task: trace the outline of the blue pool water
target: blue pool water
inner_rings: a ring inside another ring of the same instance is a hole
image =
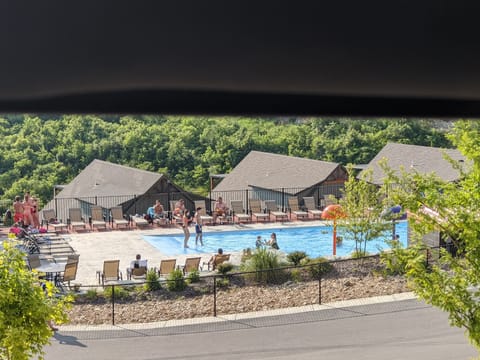
[[[333,226],[301,226],[299,227],[282,227],[270,229],[258,229],[227,231],[214,231],[210,232],[204,226],[203,240],[204,246],[195,247],[195,234],[192,230],[189,242],[190,249],[183,249],[183,234],[159,235],[145,235],[144,239],[164,254],[171,256],[183,254],[192,254],[215,253],[220,246],[226,252],[232,252],[241,251],[246,248],[255,248],[256,236],[261,235],[263,240],[268,240],[272,232],[276,233],[280,250],[289,253],[297,250],[304,251],[311,257],[332,256],[333,234]],[[378,238],[367,243],[367,252],[371,254],[377,253],[382,249],[389,249],[385,241],[391,239],[392,233],[388,232],[384,238]],[[350,255],[355,249],[355,241],[349,241],[344,238],[342,244],[337,246],[337,256],[343,256]],[[400,240],[403,245],[407,246],[407,232],[408,222],[404,221],[396,224],[396,234],[400,235]],[[342,236],[341,231],[337,231],[337,236]]]

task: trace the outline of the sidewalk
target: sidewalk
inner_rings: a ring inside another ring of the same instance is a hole
[[[330,320],[356,316],[363,316],[371,314],[404,310],[429,306],[416,300],[414,293],[402,293],[392,295],[350,300],[326,304],[280,309],[265,311],[226,315],[211,317],[164,321],[151,323],[144,323],[109,325],[66,325],[60,326],[56,338],[64,336],[74,336],[78,339],[104,339],[124,337],[169,335],[191,333],[231,330],[238,328],[272,326],[284,324]]]

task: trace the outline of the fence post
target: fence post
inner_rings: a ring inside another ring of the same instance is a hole
[[[112,287],[112,325],[115,325],[115,285],[111,285]]]
[[[285,211],[285,190],[282,186],[282,202],[281,207],[282,205],[282,211]]]
[[[320,272],[319,275],[319,279],[318,284],[319,292],[318,296],[319,295],[318,301],[319,299],[319,304],[320,306],[322,302],[321,297],[322,299],[321,284],[321,279],[322,277]]]
[[[137,203],[136,194],[134,194],[134,214],[137,214]]]
[[[429,266],[429,249],[427,246],[426,251],[426,267],[428,270]]]
[[[217,316],[216,301],[216,275],[213,275],[213,279],[214,283],[213,287],[214,295],[214,301],[213,316],[215,317]]]
[[[249,191],[247,188],[245,191],[245,201],[246,207],[245,205],[245,210],[247,214],[250,212],[249,205],[249,200],[248,202],[249,196]]]

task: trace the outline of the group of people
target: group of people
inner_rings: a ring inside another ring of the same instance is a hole
[[[279,248],[277,240],[276,233],[272,233],[269,240],[262,240],[262,237],[259,235],[256,240],[256,248],[259,248],[263,246],[268,246],[276,250],[279,250]]]
[[[16,196],[13,204],[13,208],[14,212],[13,219],[16,224],[21,224],[24,226],[30,226],[36,228],[40,228],[40,222],[38,210],[38,202],[36,198],[30,196],[29,192],[26,192],[22,201],[20,196]]]
[[[181,224],[184,234],[184,248],[189,248],[188,243],[190,236],[189,225],[192,221],[192,218],[188,209],[186,209],[184,200],[180,199],[175,203],[173,215],[181,218]],[[198,246],[199,242],[202,247],[203,245],[203,223],[201,215],[202,207],[197,207],[194,214],[193,219],[195,226],[195,231],[196,235],[195,240],[195,245]],[[227,213],[228,209],[226,205],[223,201],[222,197],[219,197],[215,203],[214,207],[213,218],[213,223],[215,224],[218,217],[223,216]]]

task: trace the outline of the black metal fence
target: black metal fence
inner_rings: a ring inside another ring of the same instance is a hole
[[[186,207],[193,213],[196,200],[205,200],[205,206],[208,213],[212,210],[217,199],[221,196],[228,207],[233,199],[242,201],[244,211],[250,212],[249,199],[274,200],[280,210],[285,211],[289,209],[288,198],[296,197],[300,206],[303,206],[303,197],[314,197],[317,208],[323,208],[327,199],[332,196],[338,199],[342,196],[343,183],[337,184],[326,184],[306,189],[302,188],[277,188],[271,189],[257,188],[233,191],[211,191],[207,197],[197,194],[186,192],[151,193],[110,196],[98,196],[67,198],[56,197],[49,203],[45,205],[45,209],[54,209],[57,217],[61,221],[66,222],[69,216],[68,212],[70,208],[81,208],[84,219],[91,217],[91,206],[102,206],[106,221],[110,216],[110,209],[115,206],[122,206],[123,211],[126,216],[138,214],[143,215],[147,213],[148,208],[153,206],[156,200],[160,200],[166,212],[172,212],[172,203],[184,198]]]
[[[161,289],[156,291],[141,291],[148,284],[146,280],[106,284],[102,293],[97,293],[98,286],[76,286],[83,292],[77,296],[77,303],[94,303],[97,312],[95,318],[98,323],[112,323],[151,322],[187,318],[222,315],[318,304],[351,299],[398,293],[408,291],[405,281],[402,276],[382,276],[383,270],[379,255],[356,259],[350,259],[327,261],[309,265],[284,267],[271,270],[205,275],[189,283],[184,290],[176,292],[168,289],[173,282],[189,281],[189,277],[175,280],[161,280]],[[137,315],[140,308],[147,309],[148,317]],[[131,318],[132,313],[140,317]]]

